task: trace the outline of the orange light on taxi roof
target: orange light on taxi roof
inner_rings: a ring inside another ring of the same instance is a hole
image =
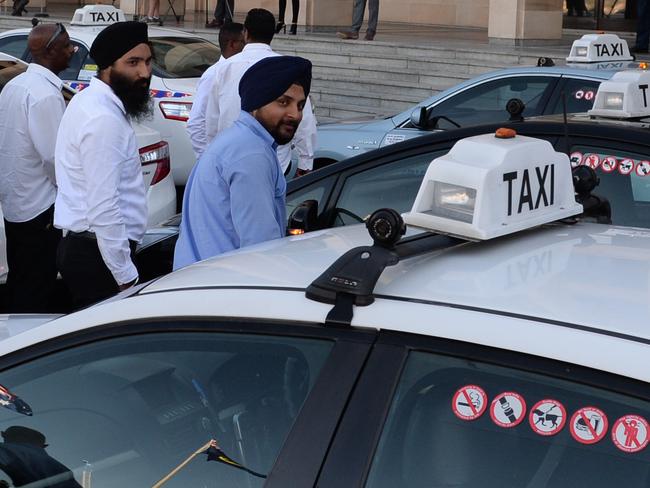
[[[513,138],[516,136],[516,132],[514,129],[508,128],[500,128],[496,130],[495,135],[496,138],[504,139]]]
[[[639,62],[639,66],[638,64],[639,69],[647,70],[648,68],[648,63],[646,62]]]
[[[288,229],[288,234],[291,235],[301,235],[305,233],[306,232],[302,229]]]

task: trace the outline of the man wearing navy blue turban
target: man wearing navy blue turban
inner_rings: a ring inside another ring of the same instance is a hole
[[[183,213],[179,238],[175,248],[174,269],[235,249],[284,236],[286,224],[285,198],[286,183],[276,152],[277,146],[291,141],[302,118],[302,111],[311,86],[311,63],[304,58],[288,56],[274,56],[263,59],[250,67],[242,77],[239,86],[241,113],[235,124],[217,135],[194,167],[188,180],[183,201]]]

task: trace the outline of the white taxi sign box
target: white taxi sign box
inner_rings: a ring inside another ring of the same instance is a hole
[[[508,134],[509,138],[500,138],[491,133],[459,140],[447,155],[435,159],[429,166],[411,211],[402,216],[407,224],[440,233],[452,235],[471,240],[485,240],[512,233],[582,213],[583,207],[576,202],[569,159],[566,154],[556,152],[548,141],[522,136]]]
[[[580,63],[598,63],[614,61],[630,61],[634,59],[630,52],[626,41],[613,34],[604,34],[586,34],[573,42],[569,55],[566,59],[567,62]]]
[[[650,72],[640,69],[616,72],[610,80],[602,82],[598,89],[592,109],[588,111],[588,115],[624,119],[646,117],[650,116]]]
[[[87,5],[75,10],[71,21],[71,25],[100,26],[106,26],[118,22],[127,21],[123,11],[111,5]]]

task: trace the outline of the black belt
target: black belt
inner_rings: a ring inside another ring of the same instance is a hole
[[[73,237],[78,238],[97,241],[97,237],[95,233],[90,231],[84,231],[80,232],[68,231],[67,236]],[[135,251],[138,243],[137,241],[129,240],[129,244],[132,251]]]

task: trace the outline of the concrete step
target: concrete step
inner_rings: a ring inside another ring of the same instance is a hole
[[[314,100],[315,105],[322,107],[326,107],[335,104],[346,105],[350,106],[350,111],[354,107],[361,106],[366,109],[362,112],[355,110],[355,112],[366,114],[379,114],[398,113],[418,103],[421,99],[417,97],[410,97],[407,95],[391,95],[375,92],[355,90],[339,90],[335,88],[315,87],[310,95]]]
[[[384,80],[379,79],[375,80],[363,80],[362,84],[358,78],[345,78],[334,75],[320,75],[314,77],[313,83],[313,90],[322,88],[343,93],[358,92],[364,96],[369,94],[374,97],[379,95],[384,96],[388,96],[395,99],[411,101],[418,101],[430,97],[433,89],[429,87],[419,87],[404,81]]]

